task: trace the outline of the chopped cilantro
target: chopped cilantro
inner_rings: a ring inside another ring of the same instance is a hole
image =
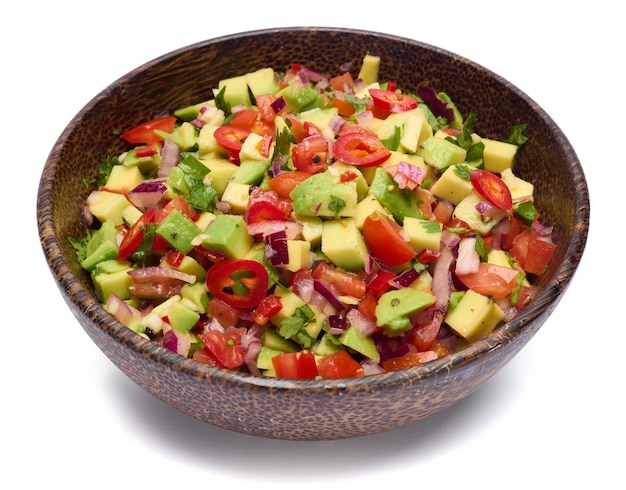
[[[426,233],[436,233],[440,232],[440,225],[438,222],[434,221],[424,221],[422,227]]]
[[[346,207],[346,202],[342,199],[331,195],[330,197],[330,201],[328,205],[328,208],[335,213],[336,216],[339,215],[340,211]]]
[[[281,321],[281,326],[278,333],[284,338],[288,339],[296,335],[300,329],[315,320],[315,314],[307,304],[297,307],[292,316]]]
[[[520,147],[527,142],[528,138],[523,134],[527,127],[527,124],[519,124],[521,125],[516,125],[512,127],[509,137],[502,140],[505,142],[516,145],[516,146]]]
[[[461,164],[455,166],[454,171],[455,175],[464,180],[469,181],[470,179],[470,175],[473,169],[473,168],[467,165],[463,165]]]
[[[227,115],[231,114],[231,108],[230,104],[226,101],[224,96],[225,94],[226,87],[224,86],[215,97],[215,104],[216,108],[221,110]]]
[[[116,156],[107,156],[106,161],[98,165],[97,170],[97,183],[99,187],[105,186],[108,179],[114,166],[119,164],[119,158]]]
[[[88,244],[92,237],[92,233],[89,229],[83,237],[75,238],[70,236],[68,239],[70,243],[76,252],[79,262],[84,261],[87,255],[87,248]]]
[[[396,151],[399,147],[401,136],[401,127],[395,126],[392,134],[386,138],[380,140],[386,148],[391,151]]]
[[[490,247],[487,246],[484,241],[483,237],[479,234],[477,232],[476,236],[475,247],[474,247],[476,251],[480,257],[482,261],[487,261],[487,257],[490,250]]]
[[[533,223],[537,216],[537,211],[532,201],[524,201],[517,204],[514,208],[514,214],[518,217],[528,226],[529,226]]]

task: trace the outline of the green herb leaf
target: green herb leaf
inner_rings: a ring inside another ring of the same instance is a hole
[[[328,208],[335,213],[336,217],[340,212],[340,211],[346,207],[346,202],[342,199],[331,195],[330,197],[330,201],[328,205]]]
[[[278,333],[284,338],[288,339],[296,335],[299,330],[311,322],[315,320],[315,314],[307,304],[297,307],[292,316],[281,321],[281,326]]]
[[[524,134],[523,134],[527,127],[527,124],[519,124],[521,125],[516,125],[512,127],[509,137],[503,140],[505,142],[516,145],[516,146],[520,147],[529,140]]]

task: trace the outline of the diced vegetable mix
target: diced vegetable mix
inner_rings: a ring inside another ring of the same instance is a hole
[[[178,110],[121,133],[129,151],[110,157],[97,168],[98,182],[85,203],[92,224],[86,236],[72,239],[82,266],[90,273],[96,291],[106,310],[135,332],[199,362],[260,375],[294,378],[347,378],[401,369],[439,358],[486,335],[525,307],[535,294],[534,281],[543,274],[556,249],[549,226],[544,226],[533,203],[533,185],[513,174],[515,155],[526,140],[523,126],[514,126],[505,142],[481,137],[470,129],[476,114],[462,116],[448,95],[420,85],[414,93],[402,92],[393,80],[378,81],[379,58],[367,54],[357,76],[346,70],[330,78],[294,63],[282,74],[269,67],[220,82],[206,102]]]

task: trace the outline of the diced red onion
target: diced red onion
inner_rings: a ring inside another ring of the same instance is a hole
[[[532,228],[536,231],[538,235],[545,237],[546,237],[552,234],[553,228],[552,226],[543,225],[542,223],[537,220],[535,220],[532,225]]]
[[[140,183],[128,193],[128,197],[131,203],[139,209],[143,211],[156,206],[167,190],[164,178],[146,180]]]
[[[241,335],[241,345],[244,350],[244,362],[252,375],[259,375],[261,374],[257,366],[256,361],[259,352],[262,346],[261,340],[248,332],[248,333]]]
[[[259,237],[267,237],[272,234],[279,232],[285,232],[287,239],[296,239],[301,233],[304,226],[300,223],[284,220],[269,220],[258,223],[248,224],[247,225],[248,234]]]
[[[330,119],[329,126],[334,133],[334,134],[338,134],[341,129],[345,123],[346,121],[345,119],[340,116],[336,114]]]
[[[364,315],[356,308],[352,308],[347,312],[346,316],[348,321],[362,337],[369,337],[373,335],[377,330],[376,322],[368,318]]]
[[[366,358],[361,361],[361,366],[363,367],[365,376],[383,373],[384,369],[378,364],[370,359]]]
[[[455,273],[458,275],[463,275],[478,272],[480,263],[480,257],[475,248],[476,244],[476,237],[467,237],[460,240],[458,247],[458,251],[455,268]]]
[[[457,246],[460,240],[459,235],[451,232],[445,228],[442,230],[441,241],[442,245],[443,243],[443,248],[451,249]]]
[[[508,216],[506,211],[495,206],[485,200],[481,200],[480,202],[476,204],[475,208],[482,216],[484,221],[487,222],[494,220],[498,221],[498,222]]]
[[[285,99],[282,95],[277,98],[277,99],[273,101],[270,105],[274,113],[277,114],[281,112],[285,108],[287,104]]]
[[[371,129],[374,121],[373,111],[363,111],[356,116],[356,121],[358,125],[364,128]]]
[[[232,205],[227,201],[221,201],[221,200],[216,202],[216,209],[221,212],[225,214],[228,214],[232,209]]]
[[[315,279],[313,282],[314,289],[323,296],[326,300],[330,302],[333,307],[338,310],[344,309],[344,306],[329,286],[323,281]]]
[[[397,164],[396,173],[394,176],[394,180],[400,184],[402,183],[397,179],[400,178],[403,182],[405,186],[400,188],[414,188],[418,185],[422,184],[426,175],[426,170],[415,165],[402,161]]]
[[[169,177],[172,168],[176,166],[179,162],[181,148],[170,139],[165,139],[161,151],[161,159],[157,173],[158,177],[165,178]]]
[[[407,269],[388,282],[393,287],[397,289],[401,289],[408,286],[417,280],[420,274],[413,267]]]
[[[437,260],[433,273],[432,284],[432,290],[435,296],[435,305],[437,309],[445,312],[448,306],[451,290],[452,283],[451,270],[454,260],[454,256],[452,252],[449,248],[444,248],[441,252],[440,256]]]
[[[124,301],[116,294],[112,293],[108,297],[106,305],[106,310],[121,323],[128,327],[133,319],[142,317],[139,311]]]
[[[307,84],[309,80],[312,82],[318,82],[325,79],[326,77],[322,74],[313,70],[312,69],[305,66],[302,66],[300,72],[302,72],[306,73],[307,77]]]
[[[287,241],[287,237],[285,229],[268,234],[266,237],[268,246],[273,252],[269,258],[270,263],[273,265],[284,265],[289,263],[289,255]]]
[[[165,348],[174,352],[177,352],[178,346],[178,338],[174,330],[170,328],[170,329],[164,332],[162,340],[162,346]]]
[[[327,321],[329,333],[335,335],[339,335],[343,333],[347,330],[349,324],[345,316],[336,314],[327,316]]]

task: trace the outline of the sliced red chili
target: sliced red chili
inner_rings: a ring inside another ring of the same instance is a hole
[[[333,148],[333,153],[335,157],[345,163],[360,167],[369,167],[381,164],[389,158],[391,153],[376,136],[359,132],[351,132],[340,136],[334,143]]]
[[[512,197],[509,188],[500,177],[489,171],[480,169],[476,169],[471,172],[470,177],[471,182],[478,193],[487,201],[494,206],[507,211],[512,209]]]
[[[252,308],[257,306],[265,296],[269,282],[268,274],[264,266],[257,261],[241,259],[229,259],[214,265],[208,269],[206,277],[207,288],[213,296],[236,308]]]
[[[378,89],[370,89],[369,92],[373,100],[375,106],[381,109],[391,112],[405,112],[417,108],[418,104],[417,100],[410,96],[390,90]]]

